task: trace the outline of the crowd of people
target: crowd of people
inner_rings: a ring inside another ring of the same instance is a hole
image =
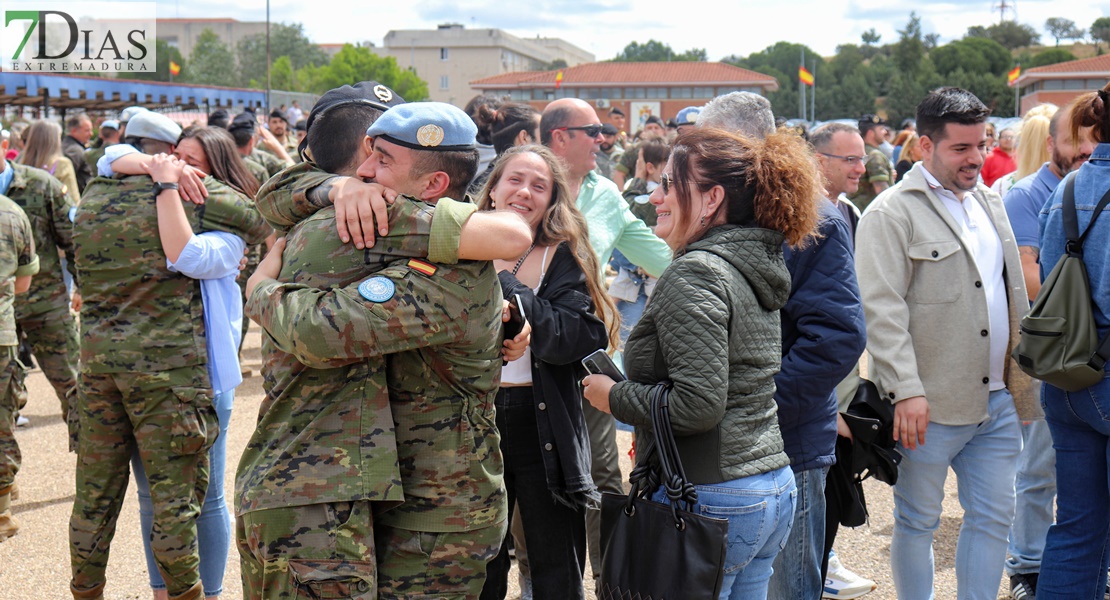
[[[567,97],[537,108],[480,95],[461,109],[439,102],[409,102],[376,81],[330,89],[305,116],[297,104],[264,116],[218,110],[185,129],[163,114],[134,106],[94,127],[88,117],[15,124],[0,150],[0,503],[0,541],[17,534],[18,411],[26,401],[25,369],[37,362],[59,398],[78,466],[69,532],[73,598],[105,598],[108,555],[132,472],[136,478],[150,585],[154,599],[218,598],[232,545],[237,549],[245,598],[505,598],[514,555],[524,599],[615,597],[602,572],[601,493],[624,493],[616,440],[618,422],[633,426],[637,441],[652,439],[651,391],[666,381],[679,461],[696,491],[695,511],[729,524],[721,598],[858,598],[877,587],[834,552],[836,532],[847,520],[833,480],[859,476],[837,460],[858,441],[850,424],[865,351],[868,377],[890,409],[889,435],[897,446],[891,571],[899,599],[933,598],[933,547],[949,468],[955,472],[963,516],[955,558],[960,599],[994,599],[1004,572],[1013,598],[1102,598],[1108,584],[1110,403],[1102,384],[1074,393],[1032,380],[1011,359],[1025,312],[1064,249],[1063,189],[1071,181],[1082,227],[1094,222],[1095,206],[1110,186],[1110,86],[1064,107],[1040,105],[1013,128],[988,134],[990,110],[966,89],[930,91],[898,134],[877,114],[804,132],[778,124],[765,97],[738,91],[680,111],[669,124],[652,115],[630,136],[626,114]],[[244,370],[238,358],[249,316],[262,330],[264,399],[229,492],[223,490],[228,425]],[[1086,256],[1098,332],[1110,330],[1105,251],[1109,221],[1092,224]],[[616,358],[628,379],[586,371],[581,360],[599,349]]]

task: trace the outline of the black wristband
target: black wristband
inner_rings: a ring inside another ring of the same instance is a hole
[[[156,201],[162,191],[167,190],[179,190],[179,185],[175,182],[171,182],[163,183],[155,182],[153,186],[153,196]]]

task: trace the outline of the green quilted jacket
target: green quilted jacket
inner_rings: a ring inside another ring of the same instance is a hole
[[[627,342],[623,361],[630,381],[615,384],[610,395],[612,414],[622,421],[635,425],[641,440],[651,435],[649,393],[656,382],[671,380],[670,413],[681,458],[688,478],[695,484],[719,483],[774,470],[789,465],[778,426],[774,377],[781,365],[781,336],[779,310],[788,300],[790,281],[781,250],[783,235],[766,229],[722,226],[711,229],[702,239],[691,244],[661,276],[649,304]]]

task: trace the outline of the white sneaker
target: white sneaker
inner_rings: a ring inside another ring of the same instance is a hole
[[[877,585],[874,581],[864,578],[858,575],[842,566],[837,555],[832,555],[829,560],[828,569],[822,598],[831,599],[851,599],[858,598],[876,589]]]
[[[22,427],[26,426],[31,422],[25,416],[19,415],[16,420],[16,427]]]

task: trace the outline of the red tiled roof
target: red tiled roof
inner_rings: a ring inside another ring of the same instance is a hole
[[[1089,73],[1093,74],[1100,73],[1105,74],[1110,72],[1110,54],[1098,56],[1028,69],[1025,74],[1071,73]]]
[[[562,86],[573,87],[636,84],[700,84],[707,85],[748,83],[752,84],[777,85],[777,80],[771,76],[719,62],[602,62],[577,65],[562,69],[563,75]],[[470,82],[473,87],[538,86],[554,86],[558,70],[538,72],[520,72],[500,74]]]

